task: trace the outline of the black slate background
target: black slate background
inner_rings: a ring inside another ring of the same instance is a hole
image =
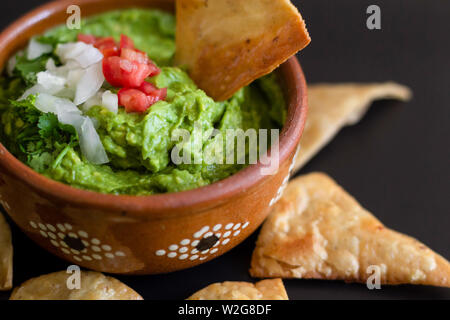
[[[338,137],[307,165],[301,172],[326,171],[389,227],[416,237],[445,257],[450,259],[450,204],[449,200],[450,180],[449,122],[450,116],[450,45],[448,33],[450,29],[450,2],[445,0],[387,0],[383,1],[349,0],[305,0],[293,1],[301,9],[313,39],[312,43],[299,57],[309,82],[336,82],[353,81],[364,82],[394,80],[409,86],[414,90],[414,100],[407,104],[389,101],[377,102],[359,125],[343,129]],[[157,276],[117,277],[144,295],[144,299],[183,299],[210,283],[229,280],[252,281],[247,272],[256,238],[255,234],[239,246],[216,260],[186,271]],[[450,299],[450,289],[406,285],[394,287],[383,286],[381,290],[368,290],[365,285],[347,284],[338,281],[286,280],[285,285],[291,299]],[[44,251],[28,239],[13,224],[14,258],[14,285],[18,284],[32,277],[66,268],[68,264]],[[4,28],[20,15],[44,2],[36,0],[0,1],[0,28]],[[366,8],[372,4],[380,5],[382,12],[382,30],[371,31],[366,28]],[[0,299],[7,299],[10,293],[0,293]]]

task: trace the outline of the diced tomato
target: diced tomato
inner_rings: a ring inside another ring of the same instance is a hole
[[[167,88],[159,89],[149,83],[145,82],[139,89],[129,88],[125,88],[121,89],[118,93],[119,101],[119,105],[124,106],[127,112],[144,112],[150,107],[157,102],[166,98],[167,94]]]
[[[127,88],[122,88],[118,93],[119,101],[119,105],[124,106],[127,112],[143,112],[147,110],[150,106],[150,102],[147,96],[141,91],[137,89]]]
[[[120,49],[128,48],[129,49],[134,49],[134,43],[132,39],[123,34],[122,33],[120,40]]]
[[[125,59],[115,56],[103,58],[103,73],[106,79],[112,86],[119,87],[135,88],[140,86],[149,75],[151,74],[152,70],[147,64],[143,64]]]
[[[109,82],[112,86],[121,87],[122,85],[121,81],[122,77],[122,71],[120,67],[121,58],[119,57],[111,56],[113,57],[104,58],[102,63],[103,69],[103,73],[107,82]]]
[[[95,44],[97,40],[97,38],[96,37],[92,35],[82,34],[78,34],[77,37],[78,41],[85,42],[83,43],[90,44]]]
[[[151,71],[151,72],[149,76],[150,77],[156,76],[160,74],[161,72],[161,70],[151,61],[149,61],[148,65]]]
[[[160,74],[160,70],[148,57],[147,53],[144,52],[139,50],[126,48],[122,48],[124,49],[121,49],[121,57],[128,60],[133,61],[135,61],[141,64],[146,64],[150,67],[151,72],[149,76],[155,76],[159,74]]]
[[[110,37],[104,37],[102,38],[98,38],[96,42],[95,43],[95,47],[100,48],[104,47],[108,47],[117,46],[116,42],[115,42],[114,38]]]
[[[118,56],[119,54],[119,49],[115,41],[112,37],[107,37],[105,38],[98,38],[94,45],[95,47],[101,51],[104,57]]]
[[[158,89],[157,87],[152,84],[145,81],[144,81],[142,85],[138,89],[145,93],[148,97],[154,100],[153,104],[160,100],[164,100],[167,96],[167,88]]]
[[[149,60],[147,54],[144,52],[132,49],[126,48],[122,48],[120,57],[131,61],[135,61],[139,63],[143,63],[145,64],[149,63]]]
[[[159,95],[148,96],[150,106],[151,106],[157,102],[163,100],[167,97],[167,88],[163,88],[162,90],[161,88],[158,94]]]
[[[119,47],[112,37],[102,38],[97,38],[94,45],[104,54],[103,65],[103,73],[107,81],[113,86],[124,88],[121,90],[123,104],[127,109],[134,110],[141,110],[144,103],[143,94],[146,98],[146,108],[157,102],[166,98],[167,94],[167,89],[159,89],[149,83],[144,82],[147,77],[158,75],[160,70],[149,58],[147,53],[134,48],[133,40],[122,34]],[[86,40],[92,41],[92,39],[86,37]],[[129,91],[132,89],[137,89],[134,91]],[[137,90],[140,94],[136,93]]]
[[[151,83],[144,81],[140,87],[138,88],[147,95],[151,95],[155,93],[155,92],[159,90],[156,86]]]
[[[94,45],[95,47],[101,51],[104,57],[114,56],[115,55],[119,55],[119,48],[114,39],[111,37],[98,38],[92,35],[80,34],[78,34],[78,41],[81,41],[85,43]]]
[[[104,48],[100,49],[104,57],[118,56],[119,54],[119,49],[116,47],[112,47],[108,48]]]

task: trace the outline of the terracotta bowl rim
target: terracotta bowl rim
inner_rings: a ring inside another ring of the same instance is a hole
[[[111,215],[122,215],[125,211],[128,217],[143,218],[163,218],[167,212],[174,212],[177,217],[193,211],[203,211],[218,205],[259,183],[267,177],[259,173],[263,165],[259,162],[249,166],[228,178],[206,186],[186,191],[145,196],[115,195],[101,193],[79,189],[48,178],[36,172],[16,158],[0,143],[0,164],[11,174],[39,193],[63,203],[68,203],[79,206],[100,209],[109,209]],[[306,81],[301,67],[295,55],[279,67],[287,74],[291,72],[294,82],[290,88],[296,88],[287,93],[288,114],[286,122],[280,134],[279,153],[279,165],[283,164],[292,153],[296,150],[305,125],[307,112],[307,90]],[[14,40],[9,35],[18,29],[23,30],[31,29],[39,22],[41,17],[48,17],[67,8],[71,4],[83,4],[107,2],[107,0],[58,0],[40,6],[18,19],[0,33],[0,48],[4,48]]]

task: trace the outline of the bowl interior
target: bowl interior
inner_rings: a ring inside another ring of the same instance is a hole
[[[230,198],[250,188],[266,177],[260,174],[261,162],[251,165],[232,176],[216,183],[197,189],[175,193],[146,196],[116,196],[77,189],[45,177],[37,173],[14,157],[0,143],[0,164],[8,172],[24,182],[38,192],[54,199],[92,208],[109,209],[113,212],[127,210],[132,215],[143,217],[156,217],[169,213],[184,214],[206,210],[214,206],[219,205]],[[174,2],[163,0],[81,0],[75,1],[60,0],[45,5],[38,8],[19,19],[0,34],[0,66],[4,66],[9,57],[24,46],[32,36],[40,34],[49,29],[65,22],[68,16],[66,12],[68,6],[75,4],[80,5],[82,18],[111,10],[134,7],[151,7],[174,12]],[[277,70],[284,92],[287,104],[288,114],[285,125],[280,135],[279,153],[280,164],[287,160],[289,156],[295,152],[306,120],[307,105],[306,100],[306,84],[303,73],[297,59],[293,56]],[[184,208],[182,213],[179,208]]]

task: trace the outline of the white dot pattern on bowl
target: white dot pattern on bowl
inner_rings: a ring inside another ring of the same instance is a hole
[[[199,241],[200,240],[195,240],[190,244],[194,247],[196,247],[198,245]]]
[[[209,226],[206,226],[204,227],[200,230],[194,234],[194,238],[198,238],[203,237],[201,236],[209,230]]]
[[[184,253],[188,251],[188,248],[186,247],[181,247],[179,250],[180,253]]]
[[[184,246],[189,245],[190,241],[189,239],[185,239],[180,242],[180,244]]]
[[[102,243],[98,238],[90,238],[88,233],[83,230],[75,230],[71,224],[67,223],[58,223],[54,225],[47,223],[29,221],[29,225],[38,232],[39,232],[41,236],[49,240],[50,244],[58,249],[62,252],[78,262],[85,261],[101,260],[104,258],[113,259],[117,257],[126,257],[126,254],[122,251],[115,251],[110,245]],[[165,252],[159,252],[160,255],[164,255],[167,253],[163,250]]]
[[[53,244],[55,247],[59,247],[60,245],[57,241],[53,240],[50,241],[52,245]]]
[[[204,237],[205,238],[211,237],[213,234],[212,232],[209,232],[205,234]]]
[[[287,175],[284,179],[274,198],[272,198],[269,204],[269,207],[272,207],[282,196],[287,186],[295,165],[298,154],[301,148],[300,149],[300,145],[297,149],[292,161]]]
[[[84,231],[78,231],[78,235],[81,237],[86,238],[88,238],[88,234]]]
[[[220,245],[224,246],[229,243],[232,237],[237,237],[241,232],[241,231],[249,226],[249,222],[247,220],[246,222],[230,223],[223,225],[221,224],[217,224],[213,226],[205,226],[193,234],[191,239],[187,238],[183,239],[178,242],[173,243],[164,249],[155,250],[155,255],[161,257],[166,257],[172,259],[176,258],[179,260],[188,260],[193,261],[198,259],[202,261],[206,259],[210,256],[216,254],[219,250]]]

